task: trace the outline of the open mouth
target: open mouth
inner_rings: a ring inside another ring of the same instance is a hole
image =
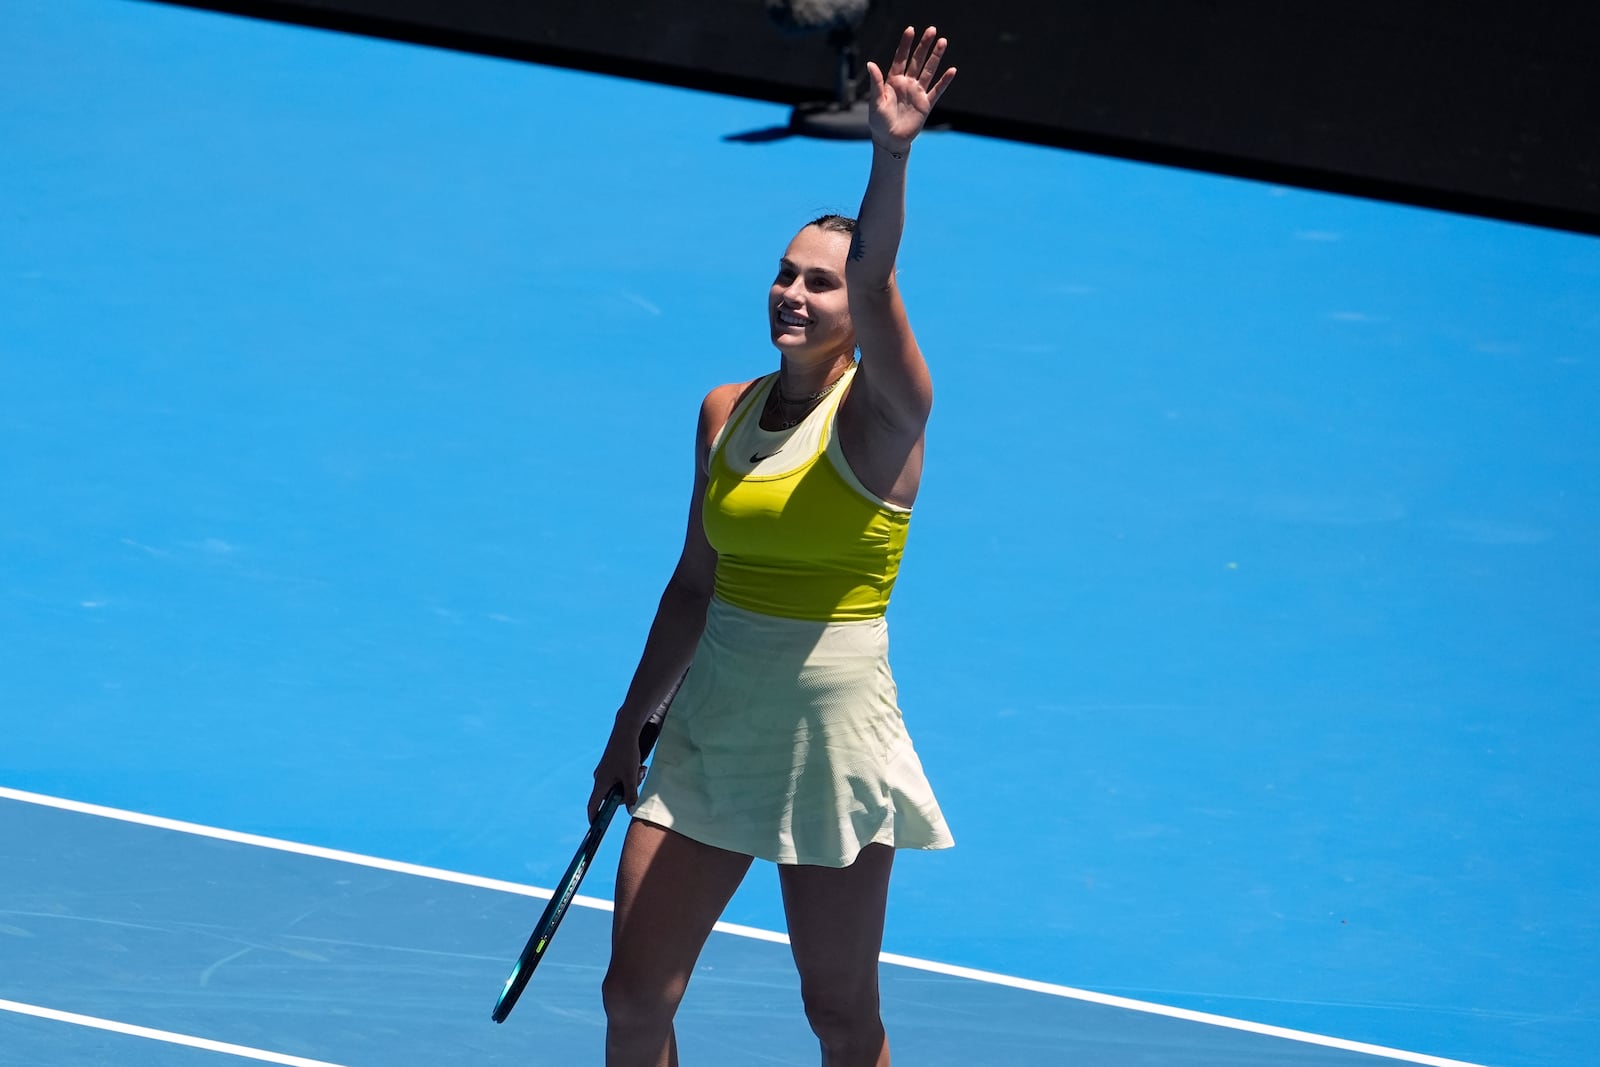
[[[808,325],[810,320],[804,317],[789,311],[783,308],[779,308],[777,312],[777,319],[780,324],[787,326],[804,327]]]

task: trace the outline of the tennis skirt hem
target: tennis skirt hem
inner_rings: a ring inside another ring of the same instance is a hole
[[[781,865],[845,868],[852,865],[866,847],[876,844],[888,845],[898,851],[937,851],[954,847],[954,841],[947,835],[924,843],[912,844],[888,839],[863,841],[854,853],[837,862],[803,859],[793,850],[763,854],[749,847],[749,842],[736,841],[718,834],[715,827],[686,827],[673,824],[670,812],[663,807],[656,807],[653,812],[641,812],[642,802],[632,814],[632,818],[672,832],[704,845]]]

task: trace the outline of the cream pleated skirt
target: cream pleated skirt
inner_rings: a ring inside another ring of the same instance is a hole
[[[713,598],[691,669],[665,720],[634,817],[666,827],[703,843],[779,863],[844,867],[852,863],[865,845],[876,843],[911,849],[942,849],[954,843],[903,723],[888,662],[886,621],[819,622],[785,619],[746,611]]]

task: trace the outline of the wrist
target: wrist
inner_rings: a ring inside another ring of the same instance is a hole
[[[911,146],[909,142],[902,145],[897,146],[881,141],[875,137],[871,139],[876,150],[884,152],[897,161],[906,159],[910,151]]]

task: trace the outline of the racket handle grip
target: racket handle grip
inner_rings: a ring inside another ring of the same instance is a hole
[[[640,762],[646,761],[661,731],[664,721],[673,701],[682,687],[687,677],[688,669],[685,669],[671,688],[667,695],[650,715],[641,729],[639,737]]]
[[[661,720],[651,719],[646,722],[639,735],[639,755],[641,762],[646,761],[659,735],[662,724]]]

